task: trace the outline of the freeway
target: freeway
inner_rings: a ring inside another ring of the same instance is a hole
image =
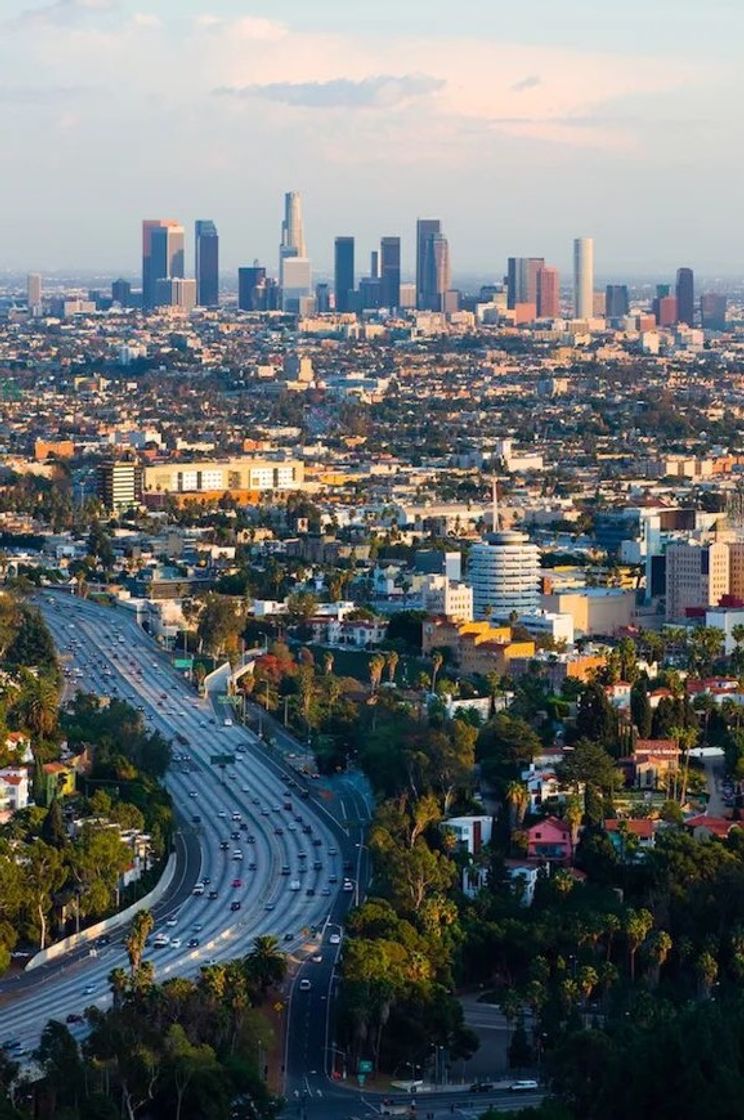
[[[179,817],[180,859],[176,885],[154,909],[157,932],[170,937],[169,945],[156,949],[151,938],[146,956],[154,962],[157,979],[194,974],[206,963],[226,960],[247,952],[255,936],[274,933],[300,970],[295,979],[311,980],[310,997],[324,987],[329,963],[340,946],[332,944],[359,886],[343,891],[344,867],[352,860],[361,873],[361,850],[319,798],[301,799],[295,773],[261,749],[256,736],[240,727],[229,725],[171,669],[168,659],[125,611],[110,610],[60,593],[42,595],[40,605],[66,666],[70,687],[122,698],[141,710],[148,726],[174,741],[174,758],[166,779]],[[64,1019],[90,1005],[110,1006],[108,973],[126,962],[122,929],[93,954],[78,951],[6,984],[0,994],[0,1039],[17,1039],[26,1053],[33,1049],[48,1018]],[[302,1083],[305,1069],[294,1071],[297,1054],[289,1029],[287,1078]],[[233,755],[235,761],[222,770],[210,762],[214,755]],[[192,893],[198,879],[206,886],[203,894]],[[73,1033],[85,1027],[72,1025]]]
[[[384,1098],[379,1094],[363,1094],[357,1091],[329,1086],[325,1093],[307,1093],[289,1102],[283,1114],[286,1120],[372,1120],[376,1117],[396,1116],[426,1120],[429,1115],[435,1120],[477,1120],[486,1110],[508,1111],[537,1106],[545,1095],[541,1090],[527,1092],[513,1093],[507,1088],[496,1088],[492,1091],[481,1093],[470,1093],[462,1089],[440,1089],[430,1092],[422,1092],[417,1097],[399,1096]]]

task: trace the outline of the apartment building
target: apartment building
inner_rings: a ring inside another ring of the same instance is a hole
[[[273,491],[295,491],[304,488],[304,465],[302,461],[289,459],[260,459],[248,457],[220,461],[198,460],[163,463],[145,467],[144,473],[144,496],[148,498],[160,495],[187,496],[194,498],[218,498],[228,494],[238,497]]]
[[[717,606],[723,596],[729,594],[730,585],[729,570],[729,545],[720,541],[704,543],[691,540],[670,543],[666,551],[666,617],[671,620],[683,620],[689,610]]]

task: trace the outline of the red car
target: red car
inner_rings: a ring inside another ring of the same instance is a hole
[[[235,888],[241,888],[243,884],[241,879],[239,878],[235,878],[232,882],[232,887]]]

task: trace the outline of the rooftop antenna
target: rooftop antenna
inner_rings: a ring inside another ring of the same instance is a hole
[[[495,472],[492,477],[492,510],[493,532],[496,533],[499,531],[499,514],[497,478]]]

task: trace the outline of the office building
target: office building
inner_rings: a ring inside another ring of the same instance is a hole
[[[594,243],[592,238],[586,237],[581,237],[574,240],[574,314],[576,319],[583,320],[590,320],[593,316],[594,266]]]
[[[131,306],[132,300],[132,295],[131,284],[122,277],[112,282],[111,293],[113,302],[117,303],[123,308]]]
[[[704,329],[716,331],[722,331],[726,330],[727,298],[726,294],[712,293],[704,293],[700,299],[701,323]]]
[[[507,620],[511,613],[533,613],[539,609],[540,591],[540,565],[538,548],[522,532],[502,531],[488,535],[487,540],[472,547],[469,558],[468,581],[473,589],[473,611],[475,619]]]
[[[432,244],[432,240],[435,235],[441,235],[441,221],[436,219],[419,219],[417,223],[416,236],[416,306],[421,309],[438,309],[431,307],[435,285],[435,269]]]
[[[627,285],[611,284],[606,286],[605,295],[605,313],[607,318],[612,319],[624,318],[629,312],[629,295]]]
[[[451,266],[448,240],[442,233],[432,235],[430,241],[432,264],[431,278],[433,282],[432,286],[428,293],[431,309],[437,311],[444,311],[448,309],[445,305],[447,295],[451,290]]]
[[[519,304],[531,304],[537,308],[538,300],[537,294],[538,272],[546,266],[544,258],[531,257],[527,258],[519,257],[509,257],[507,264],[507,309],[514,309]]]
[[[42,277],[41,273],[30,273],[27,277],[27,305],[32,315],[40,315],[42,308],[43,296]]]
[[[331,312],[331,292],[330,285],[324,282],[316,284],[315,291],[316,311],[321,314]]]
[[[716,541],[706,544],[691,540],[670,543],[665,551],[666,567],[665,577],[666,605],[666,617],[671,620],[684,620],[689,610],[717,606],[723,596],[729,593],[730,580],[729,567],[729,546],[724,542]]]
[[[187,313],[191,312],[196,305],[196,280],[190,278],[174,277],[172,278],[161,278],[156,281],[155,288],[155,307],[161,308],[168,307],[178,309]]]
[[[399,237],[387,236],[381,238],[380,254],[381,304],[388,309],[394,309],[400,307],[401,263],[401,241]]]
[[[267,300],[266,271],[265,267],[255,265],[251,267],[238,268],[238,306],[239,310],[254,312],[267,311]]]
[[[354,293],[355,299],[352,309],[363,310],[377,310],[382,306],[381,287],[381,281],[379,278],[370,276],[361,279],[358,293]]]
[[[313,309],[314,301],[312,294],[312,275],[311,262],[306,257],[285,257],[283,261],[281,292],[281,302],[282,310],[295,314],[304,314]]]
[[[677,304],[677,322],[694,326],[694,278],[692,269],[683,266],[677,270],[675,293]]]
[[[380,275],[379,270],[379,250],[372,250],[370,254],[370,278],[375,279],[379,279]]]
[[[97,469],[97,496],[108,511],[115,512],[128,509],[141,503],[143,488],[143,469],[139,464],[132,462],[123,462],[112,461],[101,464]]]
[[[560,284],[558,268],[548,266],[544,266],[538,269],[536,279],[536,306],[538,318],[554,319],[560,316]]]
[[[349,312],[352,308],[355,286],[355,267],[354,263],[355,249],[354,238],[349,236],[340,236],[335,239],[334,276],[334,283],[336,311],[343,313]]]
[[[304,478],[304,465],[302,461],[289,459],[256,459],[247,457],[216,461],[208,460],[189,461],[148,466],[144,470],[144,494],[211,494],[238,493],[296,490],[302,489]]]
[[[399,308],[402,310],[413,310],[416,306],[416,285],[412,282],[401,282],[399,288]]]
[[[156,285],[158,280],[180,278],[184,277],[184,228],[179,223],[171,220],[145,220],[142,224],[143,243],[142,248],[142,269],[143,287],[142,304],[145,311],[156,307]]]
[[[285,212],[282,224],[280,255],[303,257],[307,257],[302,210],[301,196],[299,192],[293,191],[285,193]]]
[[[209,220],[197,220],[195,224],[195,261],[196,295],[198,305],[202,307],[217,307],[219,303],[219,239],[215,223]]]
[[[657,325],[661,327],[669,327],[674,325],[678,320],[678,307],[676,295],[667,295],[654,300],[653,307],[654,313],[656,317]]]

